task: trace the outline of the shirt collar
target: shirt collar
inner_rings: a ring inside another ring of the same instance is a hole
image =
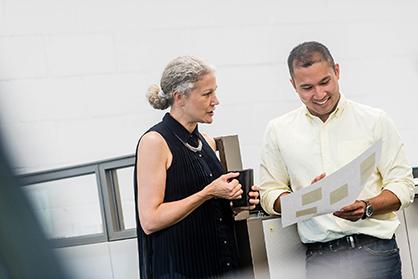
[[[166,113],[164,117],[163,118],[163,123],[166,124],[169,129],[178,137],[184,142],[190,142],[191,139],[198,139],[199,132],[198,129],[198,125],[196,125],[196,128],[190,134],[189,132],[186,128],[170,115],[170,113]]]
[[[333,118],[340,116],[346,106],[347,102],[347,101],[344,95],[340,93],[340,98],[337,105],[336,109],[331,113],[328,119]],[[312,119],[318,117],[313,115],[312,115],[305,105],[304,107],[305,114],[308,118]]]

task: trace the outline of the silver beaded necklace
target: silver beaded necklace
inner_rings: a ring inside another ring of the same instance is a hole
[[[194,147],[187,142],[183,141],[177,134],[174,134],[180,142],[182,142],[184,146],[193,152],[200,152],[202,150],[202,146],[203,146],[202,142],[198,137],[198,146],[196,147]]]

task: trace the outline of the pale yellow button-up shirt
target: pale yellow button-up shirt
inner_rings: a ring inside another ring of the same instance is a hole
[[[414,199],[414,185],[411,168],[407,161],[400,137],[393,123],[383,111],[353,102],[341,96],[338,106],[325,123],[318,118],[309,113],[305,106],[270,121],[265,132],[260,169],[260,183],[261,205],[268,214],[277,214],[273,208],[274,203],[280,194],[287,191],[297,190],[309,186],[314,178],[322,173],[331,174],[351,161],[378,140],[382,138],[382,147],[381,158],[374,173],[370,176],[358,199],[368,199],[378,195],[384,189],[389,190],[395,194],[401,202],[401,209],[409,205]],[[353,222],[328,214],[311,218],[298,224],[299,235],[303,243],[316,242],[323,242],[343,237],[345,235],[361,233],[385,239],[391,238],[399,224],[396,212],[373,216],[369,219]]]

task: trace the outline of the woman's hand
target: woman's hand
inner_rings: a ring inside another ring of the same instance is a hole
[[[250,205],[248,206],[242,207],[238,207],[233,209],[235,214],[237,214],[242,211],[245,210],[253,210],[259,203],[260,202],[259,197],[260,196],[259,192],[259,188],[257,185],[253,185],[251,188],[251,190],[248,194],[249,198],[249,201]]]
[[[259,191],[259,187],[257,185],[253,185],[251,188],[252,192],[251,190],[248,195],[250,196],[249,202],[251,205],[249,209],[250,210],[254,209],[260,202],[259,197],[260,196]]]
[[[238,177],[240,173],[232,172],[223,175],[216,179],[206,187],[209,192],[209,195],[213,197],[221,198],[230,200],[237,199],[241,198],[243,192],[242,187],[238,180],[233,178]]]

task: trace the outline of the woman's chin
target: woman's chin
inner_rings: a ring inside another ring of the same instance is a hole
[[[213,117],[208,117],[204,119],[201,123],[210,124],[213,122]]]

